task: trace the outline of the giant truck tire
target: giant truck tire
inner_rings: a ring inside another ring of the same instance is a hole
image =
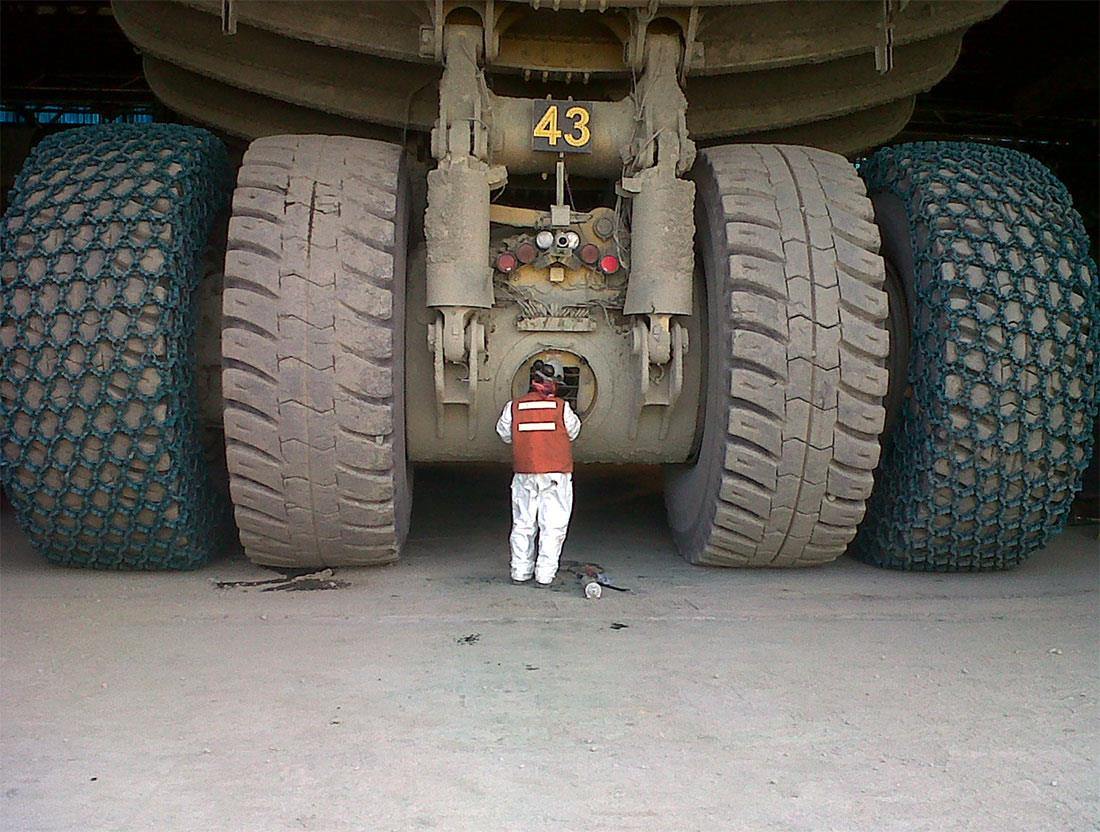
[[[862,560],[893,568],[942,571],[1004,569],[1018,564],[1063,527],[1090,453],[1098,392],[1098,348],[1100,344],[1100,292],[1083,225],[1064,186],[1039,162],[1014,150],[968,143],[937,142],[909,144],[878,151],[861,170],[875,201],[886,252],[907,296],[912,335],[907,389],[855,551]]]
[[[705,278],[708,328],[705,413],[696,463],[667,470],[666,501],[672,534],[682,555],[692,563],[733,566],[797,566],[828,562],[843,553],[863,515],[878,457],[887,387],[884,270],[871,204],[853,167],[843,157],[810,148],[760,145],[735,145],[702,150],[695,167],[697,256]]]
[[[40,141],[18,177],[0,235],[2,266],[0,401],[3,405],[3,484],[32,543],[48,560],[61,564],[102,568],[191,568],[206,562],[220,542],[220,530],[228,525],[228,507],[211,489],[201,446],[195,378],[196,294],[202,272],[202,255],[217,213],[226,211],[231,180],[225,148],[207,131],[171,125],[109,125],[65,131]]]
[[[404,299],[407,214],[402,148],[370,140],[320,136],[280,136],[254,140],[244,157],[234,197],[226,259],[222,338],[224,415],[231,492],[242,545],[253,562],[286,568],[378,564],[396,559],[408,527],[412,496],[405,451],[404,404]]]

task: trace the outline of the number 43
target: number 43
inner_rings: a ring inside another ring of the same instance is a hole
[[[551,105],[533,129],[533,135],[537,137],[546,138],[550,146],[556,146],[560,138],[564,138],[565,142],[574,147],[582,147],[590,141],[591,135],[588,125],[590,115],[587,109],[579,106],[574,106],[565,111],[565,118],[572,120],[571,132],[563,133],[558,127],[558,105]]]

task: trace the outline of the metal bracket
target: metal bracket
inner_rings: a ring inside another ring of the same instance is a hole
[[[445,3],[444,0],[434,0],[430,9],[430,24],[419,26],[419,56],[439,62],[443,60],[444,50],[444,26],[447,13],[457,7],[473,8],[480,13],[482,19],[483,37],[482,49],[486,62],[492,62],[499,54],[500,36],[496,27],[502,13],[496,10],[494,0],[484,0],[483,5],[479,7],[469,2],[458,3],[453,1]]]
[[[631,440],[637,437],[642,412],[646,406],[658,406],[663,408],[659,436],[662,440],[667,437],[671,412],[682,392],[684,377],[684,355],[690,350],[687,330],[677,322],[670,322],[670,317],[665,315],[635,318],[633,333],[633,352],[637,359],[637,404],[634,417],[628,429]]]
[[[879,26],[879,40],[875,47],[874,53],[876,70],[881,74],[885,74],[892,70],[894,65],[894,32],[896,16],[904,4],[904,0],[882,0],[882,20]]]
[[[480,368],[486,348],[485,328],[473,309],[443,308],[428,329],[428,344],[433,356],[437,435],[442,438],[445,405],[464,405],[467,409],[467,435],[471,440],[476,435]]]
[[[235,35],[237,32],[237,18],[235,0],[222,0],[221,9],[221,29],[223,35]]]
[[[494,0],[485,0],[484,11],[482,15],[484,32],[484,55],[486,63],[492,62],[498,56],[500,41],[500,37],[496,29],[498,18],[495,8]]]
[[[665,364],[671,359],[671,346],[670,315],[664,314],[649,315],[648,340],[648,347],[649,361],[654,364]]]
[[[444,17],[443,0],[434,0],[431,10],[431,23],[420,27],[419,34],[419,53],[421,57],[430,58],[437,62],[441,61],[443,57],[443,35]]]
[[[689,9],[667,7],[659,11],[661,17],[672,21],[679,25],[683,38],[683,50],[678,64],[677,75],[681,83],[685,80],[690,70],[703,67],[705,54],[702,43],[696,40],[703,11],[693,4]],[[636,9],[630,20],[630,32],[624,44],[624,61],[634,72],[641,72],[646,66],[649,34],[648,27],[657,16],[659,3],[651,0],[645,9]]]
[[[443,354],[446,361],[457,364],[464,363],[467,358],[467,326],[473,315],[473,310],[460,307],[445,307],[440,310],[441,315],[438,321],[439,326],[437,336],[437,342],[442,344]]]
[[[684,54],[681,64],[679,79],[681,84],[685,83],[690,69],[703,67],[705,61],[704,44],[696,40],[702,13],[698,7],[693,5],[690,10],[684,36]]]

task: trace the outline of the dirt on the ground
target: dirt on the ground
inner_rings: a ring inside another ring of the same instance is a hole
[[[657,472],[577,471],[577,514],[563,557],[600,566],[612,581],[631,590],[588,601],[575,574],[563,571],[554,591],[510,585],[507,570],[507,472],[418,471],[412,533],[404,559],[392,567],[287,576],[251,565],[236,552],[200,571],[181,574],[94,573],[52,567],[37,558],[5,512],[0,580],[0,828],[28,832],[96,830],[277,832],[281,830],[602,830],[1033,831],[1097,829],[1099,562],[1096,526],[1073,526],[1014,573],[981,575],[912,575],[882,571],[850,560],[802,571],[734,571],[690,567],[676,556],[664,525]]]

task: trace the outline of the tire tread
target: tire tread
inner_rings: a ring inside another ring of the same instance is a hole
[[[224,390],[232,416],[226,423],[229,468],[242,543],[253,562],[284,567],[337,566],[382,563],[396,559],[407,520],[408,497],[395,485],[399,423],[395,424],[394,351],[403,327],[393,295],[395,276],[403,264],[401,149],[369,140],[315,136],[283,136],[255,140],[246,153],[235,196],[226,265]],[[383,349],[365,350],[363,343],[384,344]]]
[[[703,199],[715,192],[709,209],[716,261],[725,264],[718,302],[728,304],[726,352],[721,358],[730,383],[709,393],[721,396],[728,419],[719,484],[699,519],[684,517],[676,504],[678,485],[669,490],[670,519],[682,552],[694,563],[735,566],[801,566],[834,560],[855,535],[878,456],[886,381],[885,276],[871,204],[855,171],[844,158],[806,148],[740,145],[706,149],[697,168]]]

